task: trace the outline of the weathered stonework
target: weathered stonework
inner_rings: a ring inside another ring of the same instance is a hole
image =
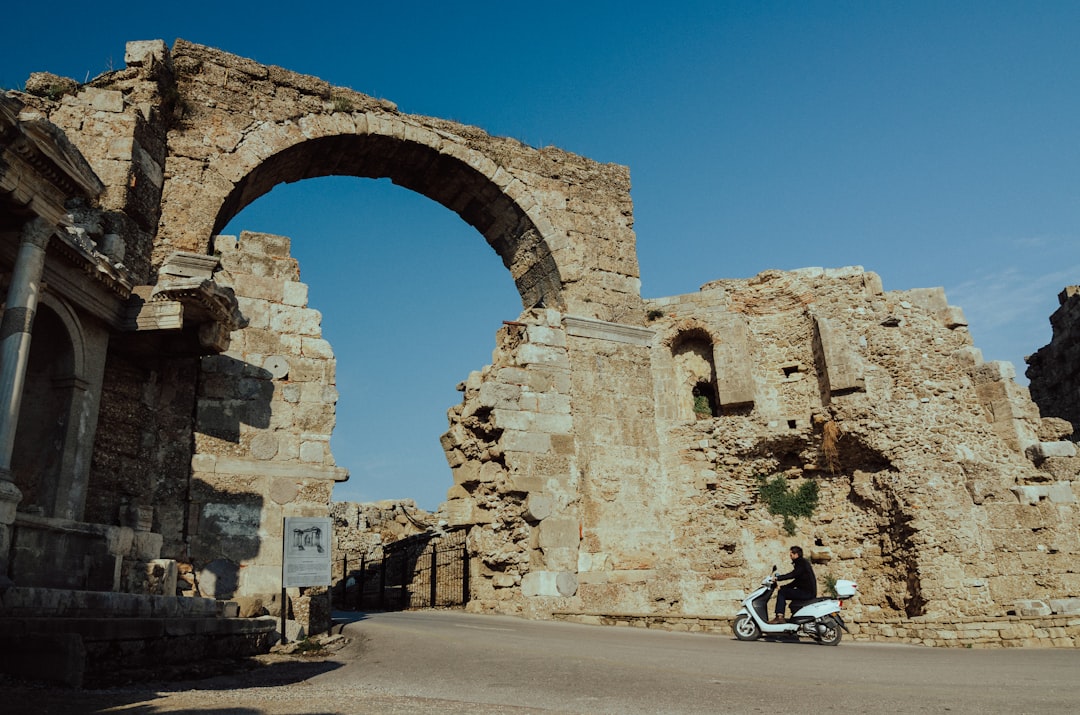
[[[936,624],[954,618],[1005,617],[1031,594],[1065,598],[1079,588],[1076,485],[1080,464],[1066,442],[1038,442],[1048,429],[1005,363],[982,363],[959,310],[946,304],[942,291],[883,291],[878,277],[859,268],[764,273],[752,279],[716,281],[695,294],[646,302],[651,329],[602,324],[535,310],[501,331],[494,364],[464,383],[464,403],[452,411],[444,446],[457,479],[442,513],[472,525],[471,542],[484,559],[471,608],[497,611],[733,615],[747,587],[792,542],[803,542],[822,573],[859,581],[856,619],[924,618]],[[558,455],[558,435],[512,429],[522,423],[543,424],[531,411],[556,382],[536,375],[560,360],[532,335],[567,348],[571,358],[567,393],[574,440]],[[791,538],[758,498],[758,476],[818,481],[822,504]],[[503,479],[484,480],[485,466],[497,459]],[[705,397],[714,416],[695,413],[695,396]],[[830,455],[824,435],[838,435]]]
[[[335,465],[328,445],[336,417],[335,361],[329,345],[321,336],[321,315],[306,305],[307,287],[299,281],[299,265],[289,254],[288,238],[244,231],[239,237],[216,236],[213,247],[223,266],[218,282],[232,288],[248,324],[231,335],[229,351],[202,359],[197,385],[190,493],[188,497],[187,554],[198,570],[197,587],[205,595],[229,598],[235,595],[271,597],[280,590],[283,517],[325,515],[334,482],[346,479],[347,471]]]
[[[1026,374],[1030,381],[1031,396],[1044,416],[1062,418],[1070,423],[1074,434],[1080,435],[1080,286],[1068,286],[1058,295],[1060,307],[1049,317],[1053,332],[1051,342],[1025,359],[1028,364]]]
[[[170,50],[159,41],[130,43],[125,68],[82,85],[43,74],[28,85],[38,94],[7,93],[2,104],[2,260],[15,276],[31,268],[45,278],[44,318],[35,325],[30,281],[12,279],[4,321],[7,335],[53,347],[16,368],[33,378],[30,397],[63,388],[25,412],[13,465],[0,465],[0,573],[49,586],[61,569],[34,555],[57,554],[55,564],[83,563],[82,587],[146,592],[169,588],[174,567],[183,594],[241,598],[245,612],[270,611],[279,586],[282,516],[326,514],[333,484],[346,476],[329,451],[336,401],[334,359],[285,238],[264,234],[216,235],[240,210],[281,182],[328,175],[384,177],[437,201],[474,226],[501,258],[521,294],[523,313],[498,331],[492,364],[468,376],[443,441],[453,481],[436,519],[467,529],[472,572],[470,609],[546,617],[556,614],[635,614],[666,620],[730,616],[745,590],[794,540],[805,545],[822,573],[857,580],[856,623],[904,625],[925,642],[948,625],[1026,616],[1031,602],[1080,598],[1079,461],[1061,416],[1043,419],[1007,363],[982,362],[959,311],[938,288],[885,292],[878,277],[859,268],[767,271],[748,280],[718,280],[689,295],[641,300],[628,171],[551,148],[537,149],[446,120],[404,114],[389,102],[181,40]],[[758,497],[759,476],[819,484],[821,504],[791,538]],[[32,450],[59,423],[64,460],[38,469]],[[297,591],[292,611],[320,618],[319,602]],[[45,565],[37,572],[8,569],[12,557]]]

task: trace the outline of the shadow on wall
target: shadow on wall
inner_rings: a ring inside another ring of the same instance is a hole
[[[194,478],[191,484],[189,531],[188,535],[191,553],[200,555],[191,565],[194,570],[190,575],[187,587],[196,589],[199,595],[220,599],[231,599],[238,592],[242,565],[260,554],[262,515],[265,499],[261,494],[248,491],[223,490],[202,479]]]
[[[198,395],[196,432],[233,443],[240,443],[241,425],[257,428],[268,428],[271,422],[271,402],[274,392],[273,375],[269,370],[225,355],[217,355],[203,359]]]

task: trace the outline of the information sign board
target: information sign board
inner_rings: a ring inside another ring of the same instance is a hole
[[[283,565],[282,570],[284,588],[298,587],[327,586],[331,585],[331,521],[329,517],[284,517]]]

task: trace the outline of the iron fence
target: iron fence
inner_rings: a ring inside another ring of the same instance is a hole
[[[464,531],[457,531],[442,535],[422,534],[385,545],[380,557],[343,557],[340,578],[332,591],[335,608],[358,610],[402,610],[441,607],[462,607],[469,601],[469,558],[464,541]]]

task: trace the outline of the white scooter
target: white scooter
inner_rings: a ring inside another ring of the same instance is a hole
[[[764,636],[806,636],[823,645],[838,645],[842,636],[841,629],[849,632],[840,614],[843,601],[853,598],[856,593],[856,583],[846,580],[836,580],[837,598],[817,598],[805,601],[794,601],[790,604],[793,614],[786,622],[779,624],[769,624],[768,610],[769,600],[776,586],[775,572],[777,566],[773,566],[772,571],[763,581],[760,587],[747,596],[735,618],[733,625],[734,634],[739,640],[752,641]]]

